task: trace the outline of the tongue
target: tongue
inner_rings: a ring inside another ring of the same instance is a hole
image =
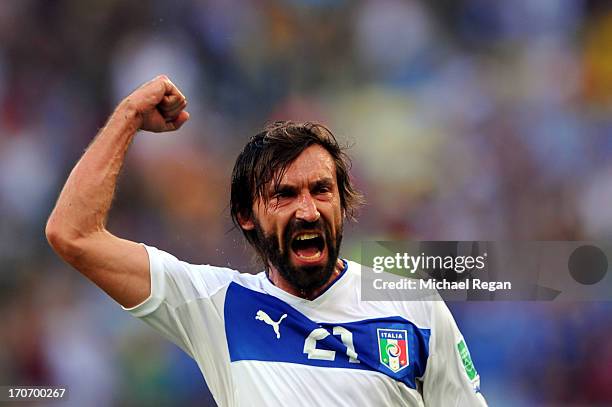
[[[311,257],[316,255],[319,251],[319,249],[314,246],[310,246],[310,247],[296,249],[295,252],[299,257]]]

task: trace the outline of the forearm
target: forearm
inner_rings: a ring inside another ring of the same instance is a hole
[[[57,243],[66,242],[75,242],[96,233],[105,231],[106,221],[111,205],[118,177],[129,146],[139,126],[139,116],[136,110],[132,108],[126,103],[122,103],[117,108],[72,171],[67,180],[47,224],[47,234],[51,243],[55,247]]]
[[[128,307],[137,305],[150,295],[150,282],[149,261],[145,248],[141,245],[112,235],[106,229],[106,221],[116,187],[116,183],[128,149],[138,129],[154,132],[165,132],[177,130],[189,119],[189,115],[184,109],[187,103],[185,97],[166,76],[161,75],[139,87],[118,106],[70,174],[47,224],[46,235],[50,244],[58,254],[122,305]]]

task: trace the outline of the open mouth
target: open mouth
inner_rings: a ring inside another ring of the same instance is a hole
[[[291,249],[298,258],[307,261],[311,261],[319,259],[322,255],[325,248],[325,242],[321,234],[314,232],[305,232],[297,235],[291,242]]]

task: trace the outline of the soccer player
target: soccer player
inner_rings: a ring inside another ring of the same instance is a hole
[[[188,264],[163,251],[114,236],[105,227],[118,176],[128,147],[138,130],[161,132],[177,130],[189,119],[186,98],[166,76],[160,76],[140,87],[120,103],[71,173],[47,223],[46,236],[57,253],[134,315],[164,334],[196,360],[217,403],[222,406],[280,405],[305,406],[478,406],[486,404],[479,392],[479,379],[464,341],[444,301],[360,301],[360,264],[338,257],[345,218],[351,218],[361,199],[348,177],[348,159],[329,130],[322,125],[278,122],[251,138],[237,159],[232,176],[230,214],[265,264],[265,271],[255,275],[243,274],[227,268]]]

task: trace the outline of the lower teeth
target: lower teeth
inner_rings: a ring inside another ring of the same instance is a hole
[[[306,256],[298,254],[298,257],[306,259],[313,259],[319,257],[321,253],[322,252],[318,251],[316,253],[311,256]]]

